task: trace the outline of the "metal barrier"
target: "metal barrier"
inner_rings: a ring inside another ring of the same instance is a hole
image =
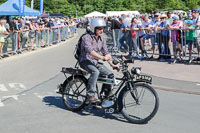
[[[154,33],[143,33],[142,35],[143,30],[139,30],[135,31],[136,36],[132,37],[131,33],[129,30],[123,33],[120,29],[114,29],[116,30],[112,30],[113,40],[113,45],[118,51],[127,52],[140,59],[147,58],[153,58],[158,59],[161,61],[170,61],[175,63],[178,60],[182,60],[180,61],[188,60],[190,64],[194,60],[192,59],[197,59],[200,55],[200,30],[195,29],[195,30],[184,29],[176,30],[166,30],[158,31]],[[128,40],[131,35],[132,40],[131,42]]]
[[[56,44],[66,40],[75,35],[76,31],[75,26],[62,26],[58,28],[53,28],[51,29],[47,28],[43,28],[34,30],[30,30],[19,32],[10,32],[8,36],[5,37],[5,42],[3,46],[3,56],[8,56],[11,54],[18,54],[26,50],[34,50],[41,47],[51,46],[52,44]],[[1,55],[0,57],[1,59]]]

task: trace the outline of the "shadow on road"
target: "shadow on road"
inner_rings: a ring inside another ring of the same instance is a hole
[[[62,98],[63,97],[53,96],[48,96],[43,98],[43,102],[47,103],[45,104],[49,106],[54,106],[59,108],[62,109],[66,109],[63,103]]]
[[[95,108],[95,106],[91,105],[87,106],[85,108],[78,112],[73,112],[82,116],[86,116],[90,115],[103,118],[106,119],[117,120],[122,122],[129,123],[121,114],[122,113],[111,114],[107,114],[103,109]],[[66,109],[63,103],[62,97],[54,96],[48,96],[43,98],[43,102],[47,103],[46,104],[46,105],[51,106],[58,107],[58,108],[66,110]]]

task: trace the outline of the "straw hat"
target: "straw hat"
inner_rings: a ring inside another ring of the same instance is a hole
[[[167,15],[165,14],[161,14],[160,18],[167,18]]]

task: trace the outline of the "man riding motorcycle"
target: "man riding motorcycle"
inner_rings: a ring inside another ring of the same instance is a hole
[[[100,75],[107,75],[108,77],[112,77],[114,76],[110,70],[104,65],[101,63],[99,63],[99,60],[108,61],[108,62],[114,70],[115,69],[120,70],[119,66],[112,63],[112,58],[107,48],[106,41],[102,36],[104,28],[105,26],[106,28],[106,24],[103,18],[96,18],[91,20],[90,27],[91,32],[90,33],[85,35],[82,37],[81,50],[79,61],[80,67],[90,73],[90,76],[88,80],[87,89],[87,98],[86,103],[95,103],[99,101],[95,98],[96,83],[99,76]],[[111,90],[111,85],[105,84],[104,83],[102,88],[106,87],[110,92]]]

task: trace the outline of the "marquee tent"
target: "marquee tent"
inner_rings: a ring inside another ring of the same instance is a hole
[[[10,16],[10,15],[14,16],[18,16],[19,14],[19,0],[8,0],[8,1],[0,5],[0,15],[3,16]],[[40,16],[40,12],[32,9],[26,6],[25,7],[24,12],[24,16]]]
[[[97,11],[95,11],[93,12],[88,14],[83,17],[107,17],[107,15]]]
[[[133,15],[133,14],[137,15],[141,14],[137,11],[106,11],[106,15],[109,16],[121,16],[121,14],[129,15]]]

